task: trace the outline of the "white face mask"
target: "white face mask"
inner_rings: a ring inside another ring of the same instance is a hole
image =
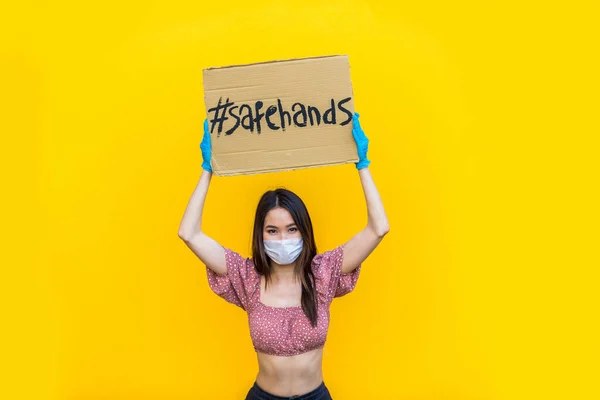
[[[303,238],[294,238],[296,239],[276,240],[264,240],[264,248],[267,255],[276,263],[280,265],[288,265],[294,262],[300,254],[303,248]]]

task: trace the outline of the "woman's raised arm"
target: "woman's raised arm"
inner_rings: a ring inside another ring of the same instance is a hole
[[[204,135],[200,147],[202,151],[203,161],[202,166],[203,170],[198,183],[189,201],[178,230],[178,235],[202,262],[209,268],[216,273],[221,275],[225,275],[227,271],[225,256],[225,249],[217,242],[202,231],[202,214],[208,190],[212,176],[212,169],[210,165],[211,150],[210,141],[210,134],[208,131],[208,124],[205,119],[204,126]]]
[[[366,201],[368,216],[367,226],[350,239],[343,247],[343,260],[341,268],[342,273],[349,273],[359,266],[377,246],[385,235],[389,232],[389,223],[379,194],[368,168],[370,162],[367,158],[368,140],[362,129],[358,120],[359,114],[355,113],[353,119],[353,135],[357,145],[359,160],[356,164],[359,174]]]

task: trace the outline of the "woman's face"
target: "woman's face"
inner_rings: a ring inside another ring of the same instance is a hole
[[[263,228],[263,240],[283,240],[288,239],[301,238],[302,236],[291,215],[285,208],[277,207],[270,210],[266,215]]]

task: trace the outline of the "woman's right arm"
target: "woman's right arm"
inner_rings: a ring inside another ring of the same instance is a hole
[[[204,119],[203,130],[203,138],[200,145],[203,159],[201,176],[195,190],[190,199],[179,227],[178,235],[202,262],[212,271],[220,275],[226,275],[227,269],[225,254],[225,249],[213,239],[207,236],[201,229],[202,213],[210,182],[212,176],[211,157],[212,148],[210,134],[208,127],[208,120]]]
[[[178,235],[185,243],[208,268],[220,275],[226,275],[227,269],[225,255],[225,249],[213,239],[206,235],[201,229],[202,217],[202,213],[212,174],[204,168],[198,183],[189,201],[181,222],[179,228]]]

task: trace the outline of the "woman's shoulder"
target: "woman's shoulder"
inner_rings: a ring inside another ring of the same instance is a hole
[[[229,267],[234,270],[238,270],[238,271],[253,275],[257,273],[253,258],[252,256],[246,257],[242,255],[238,252],[230,248],[225,248],[225,256],[229,271]]]
[[[253,262],[252,257],[248,257],[244,256],[239,252],[233,249],[228,247],[224,247],[224,249],[226,257],[239,262],[243,261],[244,262]]]
[[[337,261],[341,260],[343,256],[343,245],[339,245],[339,246],[318,254],[313,257],[312,264],[313,268],[318,268],[322,266],[327,265],[333,264]]]

